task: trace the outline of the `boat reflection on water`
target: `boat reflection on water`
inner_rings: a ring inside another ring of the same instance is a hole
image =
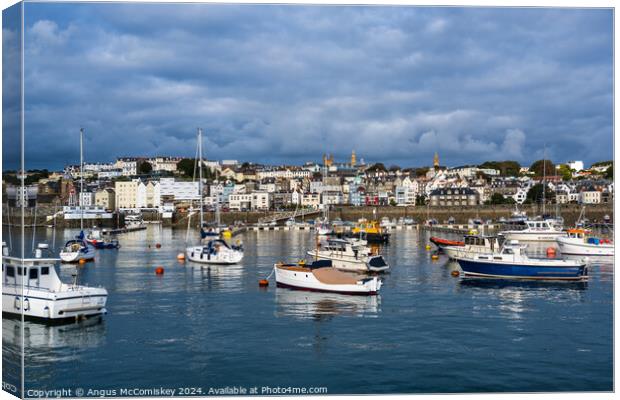
[[[28,321],[24,322],[24,347],[27,358],[26,362],[38,362],[53,361],[58,358],[65,360],[69,357],[80,358],[75,349],[84,350],[101,346],[105,343],[106,327],[103,317],[97,316],[78,322],[59,324],[48,324]],[[21,348],[22,344],[21,331],[21,321],[17,318],[2,318],[2,337],[3,347]]]
[[[188,262],[188,273],[194,278],[205,282],[210,289],[222,289],[228,291],[239,291],[243,290],[243,282],[242,277],[244,272],[244,268],[242,264],[228,265],[204,265]]]
[[[336,316],[375,317],[380,311],[380,296],[355,296],[332,293],[315,292],[282,288],[276,288],[276,316],[281,317],[292,317],[302,319],[310,319],[319,320],[326,319]]]

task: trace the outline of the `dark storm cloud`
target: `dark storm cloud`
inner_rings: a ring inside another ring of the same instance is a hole
[[[428,165],[436,150],[447,165],[481,162],[490,159],[515,159],[527,164],[541,156],[544,143],[553,160],[582,159],[587,162],[612,158],[612,14],[611,10],[276,6],[168,4],[31,4],[26,5],[26,77],[27,157],[55,167],[77,159],[79,126],[87,131],[86,157],[94,161],[111,160],[119,155],[194,154],[195,127],[202,126],[207,134],[205,149],[208,158],[249,160],[261,162],[302,162],[332,151],[342,159],[353,149],[366,160],[411,165]]]

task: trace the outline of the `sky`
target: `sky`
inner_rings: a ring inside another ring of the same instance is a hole
[[[204,128],[204,155],[209,159],[233,159],[272,164],[320,161],[322,153],[333,153],[337,161],[347,161],[353,149],[365,161],[405,167],[430,165],[436,151],[443,166],[478,164],[488,160],[515,160],[526,166],[546,155],[555,162],[582,160],[587,164],[613,158],[613,12],[609,9],[531,8],[469,8],[465,7],[264,5],[27,3],[25,7],[25,121],[26,168],[57,168],[79,161],[79,128],[86,129],[85,159],[94,162],[109,162],[120,156],[195,155],[196,127]],[[3,50],[12,35],[10,24],[3,28]]]

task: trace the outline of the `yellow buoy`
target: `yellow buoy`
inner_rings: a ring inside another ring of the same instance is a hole
[[[431,247],[428,243],[425,247],[425,249],[428,250],[426,251],[431,250]]]
[[[438,260],[439,258],[440,257],[436,254],[433,254],[431,257],[432,260]]]
[[[222,232],[222,236],[225,238],[231,238],[232,236],[232,232],[229,230],[225,230]]]

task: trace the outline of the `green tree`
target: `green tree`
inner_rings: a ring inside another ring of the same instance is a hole
[[[395,199],[390,199],[390,206],[397,206],[397,201],[396,203]]]
[[[543,195],[542,196],[543,191],[543,187],[542,182],[531,187],[528,192],[526,196],[526,203],[530,204],[533,203],[542,203]],[[555,198],[555,193],[547,187],[545,193],[545,198],[546,202],[554,202]]]
[[[543,176],[543,173],[549,176],[555,175],[555,167],[551,160],[537,160],[530,166],[529,171],[534,173],[535,176]]]
[[[614,175],[613,166],[613,162],[607,169],[604,174],[604,178],[608,179],[613,180],[613,173]]]
[[[416,206],[422,206],[426,205],[426,197],[422,195],[418,195],[417,197],[416,195]]]
[[[558,169],[558,173],[562,178],[564,181],[568,181],[572,180],[572,175],[573,171],[568,165],[564,164],[561,164]]]
[[[144,160],[139,162],[137,169],[138,174],[143,175],[149,174],[152,172],[153,168],[150,162]]]
[[[504,161],[487,161],[477,167],[482,168],[490,168],[494,169],[499,170],[502,176],[512,176],[516,177],[519,176],[521,165],[517,161],[508,160]]]
[[[185,158],[184,158],[177,163],[177,170],[187,177],[193,177],[194,171],[195,159]]]

